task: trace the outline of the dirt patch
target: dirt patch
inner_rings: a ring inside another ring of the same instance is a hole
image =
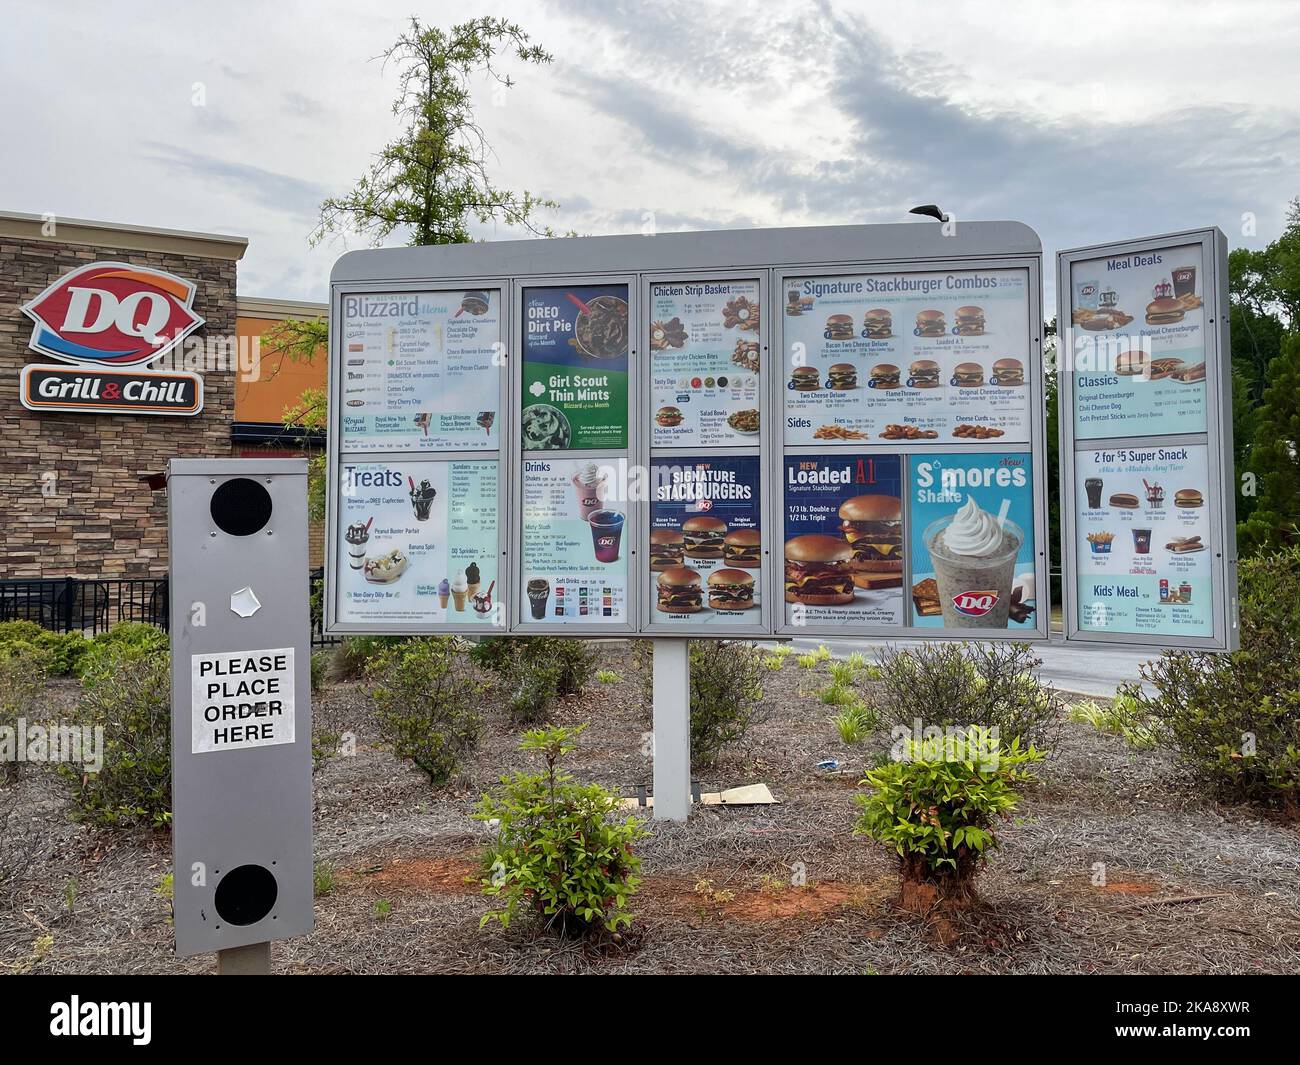
[[[1097,891],[1102,894],[1141,895],[1157,894],[1161,889],[1159,885],[1146,882],[1127,880],[1109,881],[1104,885],[1097,887]]]
[[[741,894],[723,908],[727,917],[747,921],[780,921],[795,918],[819,919],[846,910],[868,910],[874,908],[883,896],[887,896],[893,888],[887,885],[882,891],[878,884],[857,884],[834,882],[822,882],[800,887],[765,889]]]
[[[457,895],[477,894],[480,867],[477,859],[464,856],[437,858],[395,858],[381,868],[362,866],[347,873],[348,886],[354,886],[382,897],[450,894]]]

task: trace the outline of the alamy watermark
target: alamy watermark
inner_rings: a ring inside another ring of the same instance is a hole
[[[80,765],[88,773],[98,773],[103,765],[104,731],[102,726],[71,725],[57,722],[37,723],[20,716],[14,725],[0,725],[0,762],[19,763],[67,763]]]

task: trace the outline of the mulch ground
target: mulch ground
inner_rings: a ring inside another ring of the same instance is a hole
[[[529,765],[506,718],[491,708],[483,745],[456,785],[436,792],[417,769],[395,759],[379,740],[364,689],[355,683],[332,684],[315,703],[320,724],[357,735],[356,755],[331,759],[315,776],[317,858],[333,871],[333,886],[316,904],[316,930],[273,948],[276,971],[327,973],[649,972],[790,973],[1300,973],[1300,831],[1248,809],[1220,807],[1197,793],[1161,752],[1137,752],[1084,724],[1063,723],[1057,746],[980,878],[982,903],[945,936],[892,906],[898,883],[894,857],[852,832],[855,788],[865,765],[889,745],[884,734],[856,747],[841,742],[814,690],[827,678],[798,668],[792,658],[764,679],[767,719],[715,766],[696,773],[704,790],[765,781],[782,802],[768,807],[698,809],[686,825],[655,824],[641,846],[644,882],[632,903],[636,924],[623,943],[599,949],[541,934],[528,922],[479,928],[488,904],[473,883],[488,828],[469,818],[479,794],[506,772]],[[13,899],[0,906],[0,969],[59,973],[210,973],[214,958],[177,959],[172,953],[168,901],[157,888],[170,866],[167,834],[106,832],[68,822],[64,784],[35,767],[4,793],[19,806],[12,827],[32,840],[31,862]],[[589,723],[569,771],[626,792],[651,780],[641,679],[626,644],[607,644],[601,662],[620,678],[567,702],[556,715],[560,724]],[[67,684],[51,686],[55,704],[75,694]],[[814,767],[830,757],[845,767],[829,774]]]

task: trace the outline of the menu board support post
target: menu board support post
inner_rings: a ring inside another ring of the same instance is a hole
[[[667,639],[655,638],[653,642],[653,751],[654,820],[687,821],[691,805],[689,641],[685,639]]]

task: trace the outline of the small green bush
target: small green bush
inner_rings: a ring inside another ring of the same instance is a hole
[[[34,622],[21,620],[0,623],[0,659],[16,656],[35,657],[44,673],[51,676],[64,676],[77,672],[83,657],[91,644],[79,633],[57,633],[46,630]]]
[[[533,774],[519,772],[503,779],[497,792],[483,796],[474,815],[478,820],[498,823],[498,836],[482,855],[482,893],[503,902],[501,908],[489,911],[481,920],[481,927],[494,919],[506,928],[521,910],[535,914],[547,930],[569,936],[614,933],[632,922],[626,903],[638,888],[640,860],[632,846],[647,833],[635,818],[616,819],[619,798],[596,783],[581,784],[557,768],[560,761],[577,747],[573,741],[585,725],[572,729],[559,728],[525,733],[519,749],[540,754],[545,762],[545,772]]]
[[[702,641],[690,641],[690,714],[692,763],[698,766],[713,765],[724,747],[743,739],[751,727],[765,719],[768,713],[762,704],[763,691],[762,684],[764,652],[744,643],[714,640]]]
[[[77,668],[78,675],[84,677],[100,671],[104,663],[112,659],[137,659],[169,653],[170,643],[168,634],[157,626],[135,622],[121,622],[90,640],[81,655]]]
[[[489,637],[484,638],[471,648],[470,657],[477,665],[498,675],[507,689],[507,708],[512,721],[516,725],[533,725],[548,721],[556,700],[580,694],[595,674],[598,655],[592,646],[581,640],[557,637]]]
[[[45,673],[39,653],[27,643],[15,640],[6,646],[4,653],[0,655],[0,726],[11,730],[16,738],[18,718],[32,719],[38,711],[44,687]],[[0,753],[0,783],[7,783],[17,778],[26,762],[18,761],[16,751]]]
[[[333,664],[337,677],[342,680],[356,679],[364,676],[370,663],[384,652],[392,648],[403,646],[411,638],[401,636],[363,635],[345,637],[335,653]]]
[[[332,651],[325,649],[320,649],[312,652],[310,663],[310,680],[312,693],[316,694],[323,690],[329,667],[333,657]]]
[[[427,774],[434,786],[443,786],[453,779],[463,761],[477,747],[482,731],[482,719],[477,705],[481,689],[470,668],[459,641],[452,637],[423,637],[387,647],[371,660],[366,674],[373,683],[370,693],[376,705],[379,729],[398,757],[408,758]]]

